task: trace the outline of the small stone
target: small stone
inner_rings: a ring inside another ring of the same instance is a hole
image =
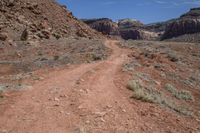
[[[68,97],[64,94],[61,94],[60,97],[63,98]]]
[[[200,119],[196,119],[196,121],[200,122]]]
[[[79,86],[80,82],[81,81],[76,81],[76,85],[77,83]]]
[[[64,114],[64,111],[60,111],[61,114]]]
[[[84,109],[83,105],[81,105],[77,108],[80,109]]]
[[[56,97],[53,99],[56,101],[61,101]]]
[[[7,130],[3,129],[0,129],[0,133],[7,133]]]
[[[121,111],[125,113],[127,111],[124,109]]]
[[[112,106],[110,105],[105,106],[108,108],[112,108]]]
[[[22,33],[21,38],[22,41],[26,41],[28,38],[28,32],[26,28]]]
[[[161,85],[161,82],[155,80],[155,84],[160,85]]]
[[[100,118],[101,122],[105,122],[105,121],[102,117],[101,120]]]
[[[70,115],[70,113],[66,113],[66,115]]]
[[[88,120],[84,123],[89,124],[91,122]]]
[[[85,132],[84,128],[76,128],[75,131],[75,133],[85,133]]]
[[[81,89],[80,88],[80,92],[83,93],[85,91]]]
[[[98,117],[102,117],[106,115],[106,112],[95,112],[94,114],[98,116]]]
[[[12,46],[17,46],[17,44],[11,40],[8,40],[9,45]]]
[[[44,77],[39,77],[39,80],[44,80]]]
[[[60,106],[58,103],[53,105],[57,107]]]

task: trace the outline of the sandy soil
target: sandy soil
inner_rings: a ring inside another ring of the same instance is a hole
[[[16,93],[8,93],[6,100],[0,102],[0,133],[79,133],[124,133],[147,132],[151,133],[154,132],[198,132],[197,128],[200,128],[197,122],[191,122],[191,118],[185,117],[186,116],[181,117],[175,113],[152,104],[139,102],[135,100],[130,99],[131,93],[126,87],[121,84],[127,77],[121,75],[121,67],[128,59],[128,55],[132,51],[120,48],[116,45],[117,41],[106,41],[106,46],[112,49],[113,53],[106,61],[96,62],[95,63],[72,66],[68,68],[60,70],[55,70],[48,73],[45,79],[34,84],[33,87]]]

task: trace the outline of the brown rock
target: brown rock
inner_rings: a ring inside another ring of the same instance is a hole
[[[50,37],[50,33],[51,34],[48,30],[42,30],[41,33],[42,33],[44,38],[47,39],[51,38]]]
[[[28,38],[28,32],[26,28],[22,33],[21,38],[22,41],[26,41]]]

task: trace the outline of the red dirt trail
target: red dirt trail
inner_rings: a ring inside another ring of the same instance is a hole
[[[138,113],[137,109],[135,108],[141,105],[133,104],[130,100],[129,95],[124,87],[117,86],[116,83],[117,74],[121,69],[122,64],[126,62],[128,59],[129,50],[119,48],[116,44],[116,41],[106,41],[106,46],[113,50],[112,55],[107,60],[88,64],[83,64],[72,68],[68,68],[51,72],[45,79],[33,85],[32,89],[25,90],[20,92],[20,96],[14,97],[10,103],[0,105],[0,109],[4,111],[0,115],[0,132],[9,133],[126,133],[149,132],[163,132],[165,127],[169,126],[173,127],[177,123],[175,118],[173,119],[163,121],[168,123],[168,125],[162,124],[163,120],[157,123],[155,122],[157,117],[164,119],[167,115],[161,117],[157,116],[154,121],[145,123],[147,119],[143,119]],[[178,129],[183,129],[182,132],[185,129],[181,127]],[[154,106],[150,106],[151,109]]]

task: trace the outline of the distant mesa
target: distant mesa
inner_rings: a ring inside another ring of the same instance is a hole
[[[126,19],[122,19],[118,21],[118,25],[120,29],[124,29],[131,28],[143,27],[145,25],[143,23],[139,21],[134,19],[128,19],[130,18]]]
[[[137,20],[131,19],[122,19],[117,22],[115,22],[108,18],[99,18],[95,19],[82,19],[82,21],[89,25],[92,28],[104,34],[105,35],[118,36],[124,39],[129,40],[127,39],[142,40],[151,40],[156,38],[157,37],[157,33],[154,33],[145,29],[145,25],[141,22]]]
[[[83,19],[81,20],[90,26],[90,27],[104,34],[105,35],[117,35],[119,34],[118,27],[117,23],[113,22],[111,19],[107,18],[101,18],[97,19]]]
[[[88,19],[83,19],[82,21],[89,25],[92,28],[104,34],[105,35],[118,36],[126,40],[130,39],[137,40],[168,40],[172,38],[175,40],[174,38],[184,35],[185,38],[188,34],[188,37],[192,38],[193,35],[190,34],[195,34],[193,38],[194,38],[192,42],[198,41],[197,37],[200,31],[200,8],[191,8],[190,11],[182,15],[178,18],[173,19],[163,22],[154,23],[150,24],[144,24],[138,20],[128,18],[126,19],[121,19],[116,22],[115,22],[108,18]],[[189,43],[192,39],[188,39]],[[180,38],[176,40],[181,40]],[[185,39],[182,40],[185,41]]]
[[[186,13],[181,16],[176,20],[167,25],[167,26],[164,33],[162,37],[162,39],[168,39],[181,36],[183,35],[187,36],[184,34],[195,34],[195,38],[194,38],[195,40],[198,33],[199,35],[200,29],[200,8],[193,8],[188,12]]]

